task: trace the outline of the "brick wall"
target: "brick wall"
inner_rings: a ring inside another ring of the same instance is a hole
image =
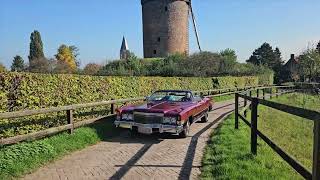
[[[189,12],[189,8],[187,3],[190,0],[142,0],[143,26],[144,50],[144,54],[145,58],[158,57],[164,57],[170,54],[179,53],[188,54],[189,48],[188,16]]]

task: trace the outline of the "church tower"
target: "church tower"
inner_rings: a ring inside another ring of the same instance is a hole
[[[122,42],[122,43],[120,51],[120,59],[127,59],[129,55],[130,52],[129,49],[126,38],[124,36]]]
[[[144,56],[146,58],[161,57],[165,57],[172,54],[178,53],[187,55],[189,52],[189,20],[188,22],[190,0],[141,0],[142,7],[143,25],[143,34]]]

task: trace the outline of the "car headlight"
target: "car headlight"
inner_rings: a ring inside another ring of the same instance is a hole
[[[175,117],[164,117],[163,119],[163,123],[166,124],[176,124],[177,122],[177,118]]]
[[[122,120],[133,120],[133,114],[125,113],[123,114],[122,115]]]

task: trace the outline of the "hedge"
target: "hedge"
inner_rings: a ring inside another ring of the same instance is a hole
[[[61,106],[79,103],[95,102],[105,100],[145,96],[156,90],[163,89],[177,89],[200,90],[205,90],[217,88],[226,88],[250,86],[254,86],[260,84],[272,84],[272,75],[264,75],[268,78],[250,76],[242,77],[215,77],[211,78],[191,77],[121,77],[99,76],[68,75],[62,74],[43,74],[21,73],[0,73],[0,112],[15,111],[29,109],[36,109],[40,108]],[[0,138],[14,135],[15,134],[22,134],[58,125],[65,123],[64,114],[56,113],[50,116],[41,116],[33,117],[33,121],[30,122],[30,119],[0,120]],[[88,112],[94,111],[92,108],[86,111]],[[84,111],[79,111],[79,113],[84,113]],[[3,134],[5,130],[6,135]]]

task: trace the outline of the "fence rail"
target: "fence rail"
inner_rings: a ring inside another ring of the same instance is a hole
[[[67,124],[57,127],[50,128],[40,131],[24,135],[20,135],[3,139],[0,139],[0,145],[8,145],[15,144],[19,142],[37,139],[56,134],[63,131],[67,131],[70,133],[72,133],[74,129],[82,126],[91,124],[104,118],[111,117],[115,117],[115,104],[125,103],[145,100],[145,97],[137,97],[139,98],[134,98],[114,100],[105,101],[89,103],[81,104],[77,104],[65,106],[45,108],[32,110],[25,110],[21,111],[0,113],[0,119],[11,119],[24,117],[42,114],[52,113],[66,111]],[[73,117],[74,111],[79,109],[86,108],[101,106],[105,106],[106,105],[110,105],[110,114],[106,116],[101,116],[96,118],[85,120],[79,122],[75,122]],[[235,93],[239,90],[258,88],[262,86],[257,87],[251,86],[252,87],[235,88],[221,89],[198,91],[194,91],[193,93],[202,95],[208,97],[213,97],[222,96]],[[214,92],[217,93],[219,94],[214,94]]]
[[[111,117],[115,116],[115,104],[131,102],[144,100],[145,98],[140,97],[138,98],[134,98],[114,100],[98,102],[82,104],[78,104],[66,106],[47,108],[40,109],[36,110],[29,110],[12,112],[0,113],[0,119],[9,119],[29,116],[43,114],[58,112],[62,111],[66,111],[67,123],[66,125],[59,126],[36,132],[24,135],[20,135],[4,139],[0,139],[0,145],[6,145],[15,144],[22,141],[38,139],[44,137],[59,133],[60,132],[68,130],[72,134],[74,129],[82,126],[91,124],[104,118]],[[105,116],[101,116],[96,118],[80,121],[75,123],[73,120],[73,111],[79,109],[92,107],[103,106],[105,105],[110,105],[110,115]]]
[[[45,108],[33,110],[25,110],[21,111],[0,113],[0,119],[11,119],[24,117],[42,114],[45,114],[65,111],[66,113],[67,124],[57,127],[55,127],[40,131],[24,135],[20,135],[3,139],[0,139],[0,145],[6,145],[15,144],[22,141],[38,139],[44,137],[59,133],[59,132],[66,131],[73,133],[74,129],[82,126],[91,124],[104,118],[109,117],[115,117],[115,104],[125,103],[145,100],[145,97],[137,97],[139,98],[134,98],[114,100],[105,101],[89,103],[81,104],[77,104],[65,106],[57,107]],[[193,91],[194,94],[198,94],[202,95],[206,97],[215,97],[229,95],[233,94],[238,93],[245,90],[257,90],[269,88],[269,89],[277,87],[278,88],[292,88],[292,86],[278,86],[273,85],[269,86],[248,86],[240,88],[235,88],[219,89],[199,91]],[[86,108],[101,106],[105,106],[106,105],[110,105],[110,114],[106,116],[101,116],[97,118],[75,122],[73,117],[74,111],[79,109]]]
[[[314,179],[312,180],[320,179],[320,113],[316,111],[304,109],[297,107],[287,105],[266,100],[263,94],[263,99],[259,98],[259,93],[257,97],[252,97],[252,93],[249,92],[249,97],[247,92],[244,93],[235,93],[235,128],[238,129],[239,125],[239,118],[249,126],[251,130],[251,153],[255,155],[257,154],[257,138],[258,136],[265,142],[278,154],[293,168],[302,176],[306,179]],[[259,104],[275,109],[310,120],[314,121],[314,137],[313,166],[312,173],[306,168],[297,161],[278,146],[270,139],[260,131],[259,131],[257,127],[258,121],[258,106]],[[243,98],[245,103],[245,107],[240,111],[239,104],[239,98]],[[248,120],[246,116],[247,108],[248,110],[250,106],[251,110],[251,121]],[[290,90],[292,91],[283,92],[281,93],[294,92],[294,90]],[[251,102],[249,106],[247,101]]]
[[[0,119],[4,119],[17,118],[22,117],[35,115],[42,114],[52,113],[56,112],[73,110],[85,108],[100,106],[114,104],[119,103],[123,103],[137,101],[143,100],[146,98],[142,97],[137,98],[123,99],[117,100],[113,100],[97,102],[82,104],[78,104],[66,106],[56,107],[47,108],[32,110],[26,110],[22,111],[10,112],[1,113],[0,115]]]
[[[200,94],[206,97],[216,97],[224,95],[231,95],[237,93],[243,92],[244,91],[251,90],[251,91],[255,90],[258,92],[260,91],[258,90],[263,90],[264,95],[265,94],[265,90],[270,89],[276,88],[276,90],[281,89],[279,88],[286,89],[291,89],[295,87],[294,85],[271,85],[267,86],[250,86],[231,88],[221,89],[207,90],[197,91],[193,91],[193,93],[198,94]]]

